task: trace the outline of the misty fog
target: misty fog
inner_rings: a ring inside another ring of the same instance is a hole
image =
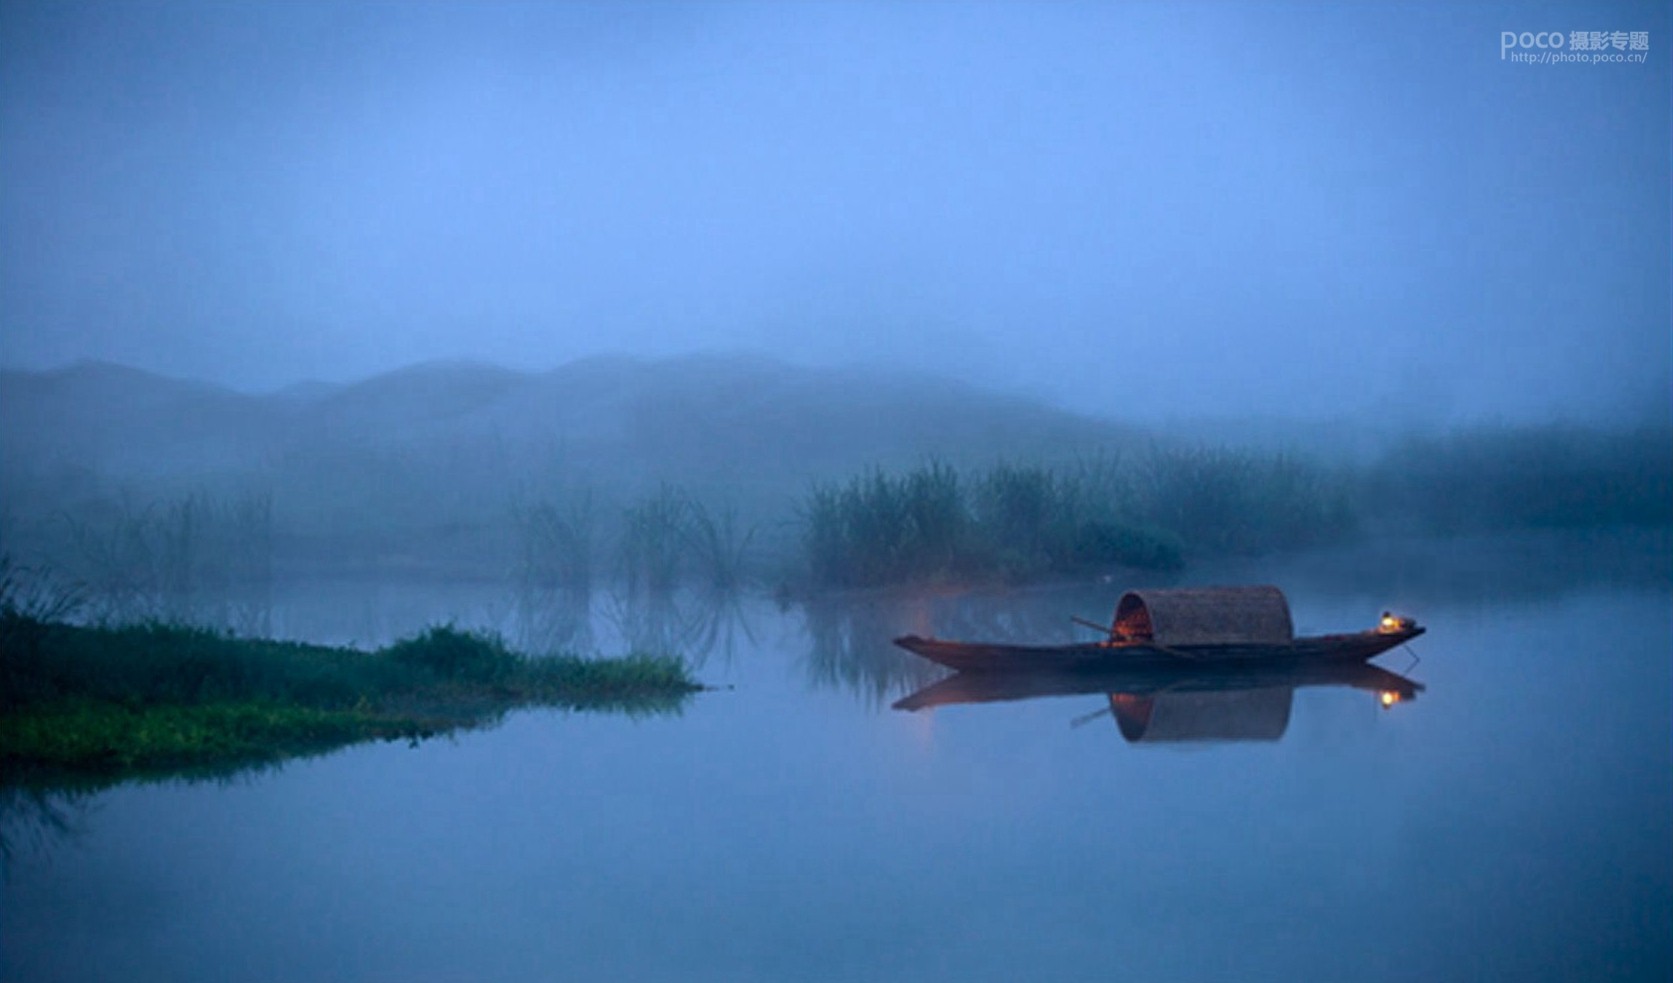
[[[1541,536],[1665,548],[1673,518],[1667,62],[1651,55],[1666,11],[1622,6],[1621,61],[1536,66],[1511,58],[1500,10],[1201,5],[882,7],[855,5],[257,5],[80,3],[0,6],[0,542],[8,583],[81,600],[90,619],[156,618],[267,632],[277,587],[330,577],[496,583],[508,594],[720,587],[809,602],[830,589],[996,587],[1094,577],[1188,582],[1229,561],[1436,545],[1443,579],[1485,538]]]
[[[1662,979],[1673,952],[1673,720],[1673,84],[1666,4],[294,2],[0,2],[0,977],[7,979],[1057,979],[1110,970],[1145,979]],[[1275,584],[1296,636],[1413,638],[1372,662],[1214,670],[1155,639],[1180,665],[1059,678],[946,672],[903,638],[1128,652],[1110,619],[1125,589]]]
[[[712,4],[268,5],[9,3],[0,14],[0,358],[8,368],[47,369],[91,358],[260,393],[307,381],[351,382],[421,361],[465,358],[541,372],[589,355],[752,351],[804,365],[886,365],[933,372],[1101,417],[1394,421],[1666,419],[1669,384],[1669,77],[1653,43],[1668,14],[1656,5],[1438,8],[1260,5],[921,6]],[[1652,39],[1646,64],[1531,67],[1500,59],[1500,33],[1527,20],[1632,22]]]
[[[8,4],[0,14],[0,392],[5,534],[13,555],[58,563],[136,515],[197,496],[260,507],[278,553],[358,568],[419,567],[501,573],[517,559],[515,516],[541,505],[587,509],[602,541],[631,503],[669,483],[714,510],[737,510],[768,580],[783,580],[812,486],[941,461],[975,484],[993,466],[1143,470],[1159,454],[1250,454],[1329,490],[1340,540],[1368,525],[1413,527],[1418,476],[1481,485],[1451,470],[1448,456],[1526,484],[1560,471],[1578,515],[1497,521],[1491,501],[1433,527],[1665,522],[1670,377],[1668,68],[1664,60],[1586,66],[1517,64],[1496,47],[1511,6],[1458,11],[1270,6],[924,7],[717,5],[218,5]],[[1128,503],[1123,519],[1199,543],[1188,517]],[[1666,11],[1621,7],[1651,38]]]

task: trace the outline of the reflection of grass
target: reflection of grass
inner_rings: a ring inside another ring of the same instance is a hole
[[[636,651],[680,651],[690,666],[702,666],[714,654],[729,660],[735,651],[740,638],[753,641],[752,629],[742,605],[740,592],[709,589],[639,592],[616,591],[608,595],[600,611],[602,618],[624,641],[627,648]]]
[[[5,718],[0,724],[6,765],[30,764],[69,769],[114,770],[286,756],[377,737],[395,738],[408,734],[413,728],[365,711],[216,703],[186,706],[134,707],[107,703],[77,702],[59,704]]]
[[[941,667],[894,646],[890,640],[913,629],[915,616],[927,602],[921,599],[902,596],[874,595],[837,602],[812,598],[801,607],[810,644],[807,666],[809,681],[816,686],[849,690],[873,706],[881,706],[946,674]]]
[[[4,614],[6,645],[0,663],[0,779],[44,771],[122,776],[126,774],[259,763],[369,739],[414,738],[492,722],[512,708],[533,706],[649,713],[677,711],[686,695],[698,689],[678,659],[640,655],[602,661],[567,657],[532,659],[509,650],[498,638],[440,627],[371,653],[351,649],[235,638],[205,630],[157,624],[118,628],[89,628],[37,621],[12,613]]]

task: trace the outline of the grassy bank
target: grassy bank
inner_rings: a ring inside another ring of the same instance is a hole
[[[375,651],[239,638],[203,629],[157,624],[121,627],[81,627],[9,613],[0,617],[0,782],[43,773],[114,777],[233,769],[374,739],[418,739],[450,730],[489,724],[511,709],[534,706],[641,713],[676,712],[687,695],[699,689],[678,659],[640,655],[599,661],[574,657],[530,658],[510,650],[496,637],[440,627]]]

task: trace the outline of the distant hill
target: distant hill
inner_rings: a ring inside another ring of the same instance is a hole
[[[935,377],[885,371],[811,369],[750,357],[694,356],[668,359],[590,358],[537,374],[466,362],[424,363],[343,386],[303,382],[275,393],[255,395],[96,361],[48,372],[0,371],[0,452],[9,473],[47,466],[85,468],[119,481],[269,467],[279,460],[329,448],[411,452],[488,441],[522,451],[538,448],[565,456],[576,466],[656,479],[711,477],[767,468],[802,477],[933,455],[964,459],[1004,456],[1051,458],[1133,438],[1131,430]]]
[[[39,373],[0,371],[0,470],[7,475],[44,468],[74,468],[133,478],[153,477],[166,471],[216,469],[248,463],[249,455],[273,441],[277,421],[266,400],[200,382],[177,380],[110,363],[84,362],[65,369]]]
[[[141,501],[200,489],[270,492],[287,527],[320,530],[466,522],[515,500],[587,493],[612,499],[668,480],[754,510],[787,511],[811,480],[846,476],[869,467],[908,465],[932,456],[956,463],[1066,459],[1124,445],[1137,438],[1133,430],[943,379],[887,370],[804,368],[756,357],[708,355],[661,359],[597,357],[534,374],[471,362],[424,363],[346,385],[303,383],[260,395],[93,361],[50,372],[0,371],[0,487],[11,520],[23,522],[123,496]]]

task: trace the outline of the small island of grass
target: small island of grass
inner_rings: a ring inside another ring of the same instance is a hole
[[[498,637],[439,626],[375,651],[236,637],[205,629],[165,624],[91,627],[39,620],[10,611],[0,617],[0,784],[68,781],[93,784],[133,777],[223,773],[370,740],[418,739],[490,723],[521,707],[617,711],[635,714],[677,712],[688,695],[700,689],[678,658],[644,655],[599,660],[573,656],[531,657],[512,651]]]

